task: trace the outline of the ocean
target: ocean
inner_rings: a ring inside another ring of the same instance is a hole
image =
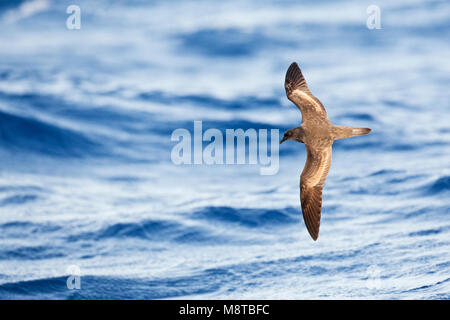
[[[215,1],[74,1],[29,0],[0,2],[0,299],[450,299],[450,3],[446,1]],[[302,218],[299,196],[299,179],[306,157],[305,145],[288,141],[279,146],[279,168],[275,174],[261,175],[259,164],[175,164],[170,156],[176,143],[170,138],[176,128],[194,132],[194,121],[201,121],[204,129],[279,130],[280,135],[301,123],[300,111],[285,97],[284,74],[293,60],[299,64],[313,94],[322,101],[333,124],[372,128],[370,135],[336,141],[333,147],[333,162],[324,188],[320,236],[316,242],[310,238]],[[379,20],[370,20],[378,7]]]

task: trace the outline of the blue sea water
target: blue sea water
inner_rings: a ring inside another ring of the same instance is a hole
[[[0,2],[0,299],[450,299],[450,59],[450,3],[446,1],[223,1],[66,1],[32,0]],[[260,176],[258,165],[175,166],[171,160],[171,133],[179,127],[192,131],[195,119],[210,128],[263,128],[284,130],[300,125],[300,112],[286,99],[283,85],[286,69],[293,60],[298,62],[313,93],[324,103],[332,123],[373,128],[368,136],[336,141],[333,150],[333,162],[324,190],[320,238],[314,243],[306,231],[299,204],[299,176],[306,158],[304,145],[288,142],[280,146],[280,169],[276,175]],[[81,30],[66,29],[67,7],[75,3],[81,8]],[[367,6],[375,4],[381,8],[381,29],[367,29]],[[79,271],[80,288],[69,289],[67,285],[75,267]]]

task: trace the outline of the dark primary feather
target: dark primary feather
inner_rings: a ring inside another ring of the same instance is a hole
[[[303,76],[301,71],[296,62],[293,62],[288,69],[286,74],[285,81],[285,87],[288,98],[294,89],[299,89],[303,91],[309,91],[307,84]]]

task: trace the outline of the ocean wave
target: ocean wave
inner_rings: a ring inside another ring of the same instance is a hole
[[[1,224],[0,225],[0,238],[23,238],[28,235],[39,234],[47,234],[60,231],[61,230],[61,226],[54,224],[46,223],[48,224],[40,223],[35,223],[28,221],[13,221]]]
[[[342,118],[343,119],[351,119],[364,121],[369,123],[374,122],[376,121],[374,116],[371,115],[367,113],[353,113],[349,112],[339,116],[337,119],[338,120]]]
[[[215,235],[208,230],[197,226],[188,226],[175,222],[160,220],[146,220],[141,222],[123,223],[116,223],[93,232],[70,235],[66,240],[70,242],[93,240],[100,241],[110,239],[114,239],[118,240],[128,238],[132,238],[163,243],[165,242],[188,243],[196,243],[215,244],[233,240],[225,238],[223,235]]]
[[[98,142],[94,142],[80,133],[38,120],[20,116],[0,111],[0,136],[2,140],[1,147],[11,151],[20,151],[33,152],[45,155],[64,157],[78,157],[90,154],[101,154],[101,146]]]
[[[14,205],[19,205],[34,201],[40,198],[36,195],[32,194],[21,194],[19,195],[15,195],[6,197],[2,199],[0,199],[0,208],[1,206]]]
[[[63,251],[59,249],[54,247],[44,246],[19,246],[17,247],[8,247],[0,249],[0,260],[9,260],[7,261],[16,260],[37,260],[50,259],[64,257],[67,255]]]
[[[297,223],[299,219],[298,210],[292,208],[278,209],[280,210],[272,209],[255,209],[243,208],[221,207],[206,207],[194,211],[191,215],[195,219],[201,219],[215,224],[217,223],[234,224],[249,228],[271,227],[275,227],[293,223]]]
[[[441,177],[429,185],[428,190],[430,194],[437,194],[443,192],[449,191],[450,189],[450,176],[443,176],[445,177]]]
[[[81,278],[81,290],[69,290],[67,287],[67,277],[46,278],[42,279],[12,283],[7,283],[0,286],[0,296],[4,299],[35,299],[37,295],[43,299],[65,299],[69,300],[74,299],[102,300],[117,299],[123,300],[132,299],[162,299],[173,298],[198,294],[202,294],[216,291],[219,287],[214,285],[209,282],[205,284],[201,282],[201,275],[194,277],[184,277],[164,278],[152,280],[104,276],[85,276]]]
[[[33,299],[37,299],[36,296],[44,296],[48,299],[55,299],[63,293],[66,292],[70,294],[70,290],[68,292],[66,283],[67,279],[66,277],[60,277],[56,278],[50,278],[16,282],[12,283],[7,283],[0,285],[0,296],[3,299]]]
[[[422,230],[414,232],[409,233],[409,236],[424,236],[433,235],[441,233],[444,229],[443,228],[439,228],[437,229],[430,229]]]
[[[279,107],[280,103],[279,99],[275,97],[269,98],[263,98],[255,96],[238,97],[233,99],[222,99],[206,94],[175,95],[172,93],[161,91],[154,91],[152,92],[145,92],[138,94],[138,98],[143,100],[161,103],[169,105],[184,103],[192,104],[198,106],[204,106],[214,108],[222,108],[227,110],[240,109],[254,109],[264,107]]]
[[[240,57],[253,55],[264,50],[269,50],[274,47],[286,47],[295,45],[295,41],[289,41],[271,37],[260,32],[245,32],[236,28],[222,30],[210,29],[195,30],[194,32],[176,35],[176,39],[180,41],[180,50],[196,53],[208,56]]]

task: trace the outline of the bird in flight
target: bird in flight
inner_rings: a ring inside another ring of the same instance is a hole
[[[287,130],[279,144],[287,140],[297,141],[305,144],[307,155],[307,159],[300,178],[300,199],[302,210],[304,220],[308,231],[313,240],[317,240],[319,233],[321,215],[322,199],[322,190],[331,165],[332,151],[332,145],[335,140],[368,134],[372,129],[343,126],[335,126],[328,119],[326,111],[321,102],[310,92],[300,69],[297,63],[293,62],[287,71],[285,79],[285,86],[287,98],[295,104],[301,112],[302,116],[302,123],[299,127]]]

